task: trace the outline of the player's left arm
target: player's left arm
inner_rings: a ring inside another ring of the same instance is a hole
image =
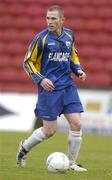
[[[70,67],[73,72],[74,73],[82,80],[84,81],[86,78],[86,74],[83,69],[81,65],[80,64],[79,58],[78,57],[77,52],[74,46],[74,42],[72,45],[71,57],[70,66]]]

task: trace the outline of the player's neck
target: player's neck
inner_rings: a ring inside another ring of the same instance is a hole
[[[61,28],[57,30],[58,31],[53,32],[56,36],[60,36],[62,33],[63,29]]]

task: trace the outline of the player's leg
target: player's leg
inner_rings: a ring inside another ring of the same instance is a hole
[[[36,145],[42,142],[46,139],[47,139],[55,134],[57,127],[57,122],[56,120],[50,121],[43,120],[43,127],[41,127],[35,130],[30,137],[29,136],[26,140],[21,143],[20,142],[19,151],[17,155],[17,163],[20,167],[24,167],[25,165],[25,158],[27,153]]]
[[[29,138],[24,141],[23,146],[28,152],[31,148],[40,143],[46,139],[52,136],[56,132],[57,126],[57,122],[56,120],[50,121],[43,120],[43,127],[41,127],[35,130]]]
[[[41,127],[35,130],[32,135],[21,144],[20,145],[19,152],[17,156],[17,163],[21,166],[23,165],[24,167],[24,157],[31,148],[40,143],[51,136],[56,132],[57,126],[57,121],[56,121],[58,114],[60,114],[62,107],[62,102],[61,97],[63,93],[62,91],[57,91],[49,92],[42,90],[41,94],[40,92],[38,98],[38,99],[35,110],[35,115],[44,119],[43,122],[43,127]]]
[[[68,139],[68,155],[70,162],[70,164],[73,164],[71,163],[76,162],[80,148],[82,140],[81,126],[80,121],[80,114],[78,113],[73,113],[69,114],[65,114],[65,116],[69,123],[70,127]]]
[[[81,126],[81,112],[83,112],[83,107],[80,100],[77,90],[78,89],[74,86],[72,86],[67,88],[66,89],[66,90],[64,98],[64,106],[63,113],[68,121],[70,128],[68,140],[68,155],[70,162],[70,168],[73,167],[72,169],[76,171],[84,171],[87,170],[76,165],[76,161],[78,156],[81,144],[82,139]]]
[[[86,169],[76,164],[76,161],[79,153],[82,140],[81,122],[81,114],[79,113],[67,113],[69,114],[65,114],[66,119],[67,119],[70,126],[69,134],[68,139],[68,157],[70,161],[70,167],[72,170],[79,171],[86,171]]]

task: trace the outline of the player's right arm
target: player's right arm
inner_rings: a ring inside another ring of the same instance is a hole
[[[34,81],[38,84],[38,82],[39,84],[41,80],[45,78],[44,77],[40,72],[41,65],[42,53],[42,42],[38,35],[33,39],[33,40],[30,45],[27,52],[26,53],[24,60],[23,66],[26,72],[32,79]]]
[[[50,80],[46,78],[42,79],[40,84],[43,88],[44,90],[48,91],[52,91],[56,88],[55,87],[51,80]]]
[[[43,49],[42,41],[37,35],[31,43],[25,56],[23,66],[26,72],[32,79],[32,80],[36,82],[36,84],[40,84],[43,88],[44,89],[48,91],[51,91],[55,89],[54,85],[53,84],[50,80],[46,78],[40,73],[41,65],[41,64]]]

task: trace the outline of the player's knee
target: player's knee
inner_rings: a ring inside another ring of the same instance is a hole
[[[73,121],[71,124],[71,129],[76,131],[80,131],[82,126],[81,125],[81,121]]]
[[[49,137],[53,136],[56,132],[56,128],[48,128],[44,130],[45,135],[48,137]]]
[[[81,128],[81,122],[79,120],[76,124],[77,129],[80,130]]]

